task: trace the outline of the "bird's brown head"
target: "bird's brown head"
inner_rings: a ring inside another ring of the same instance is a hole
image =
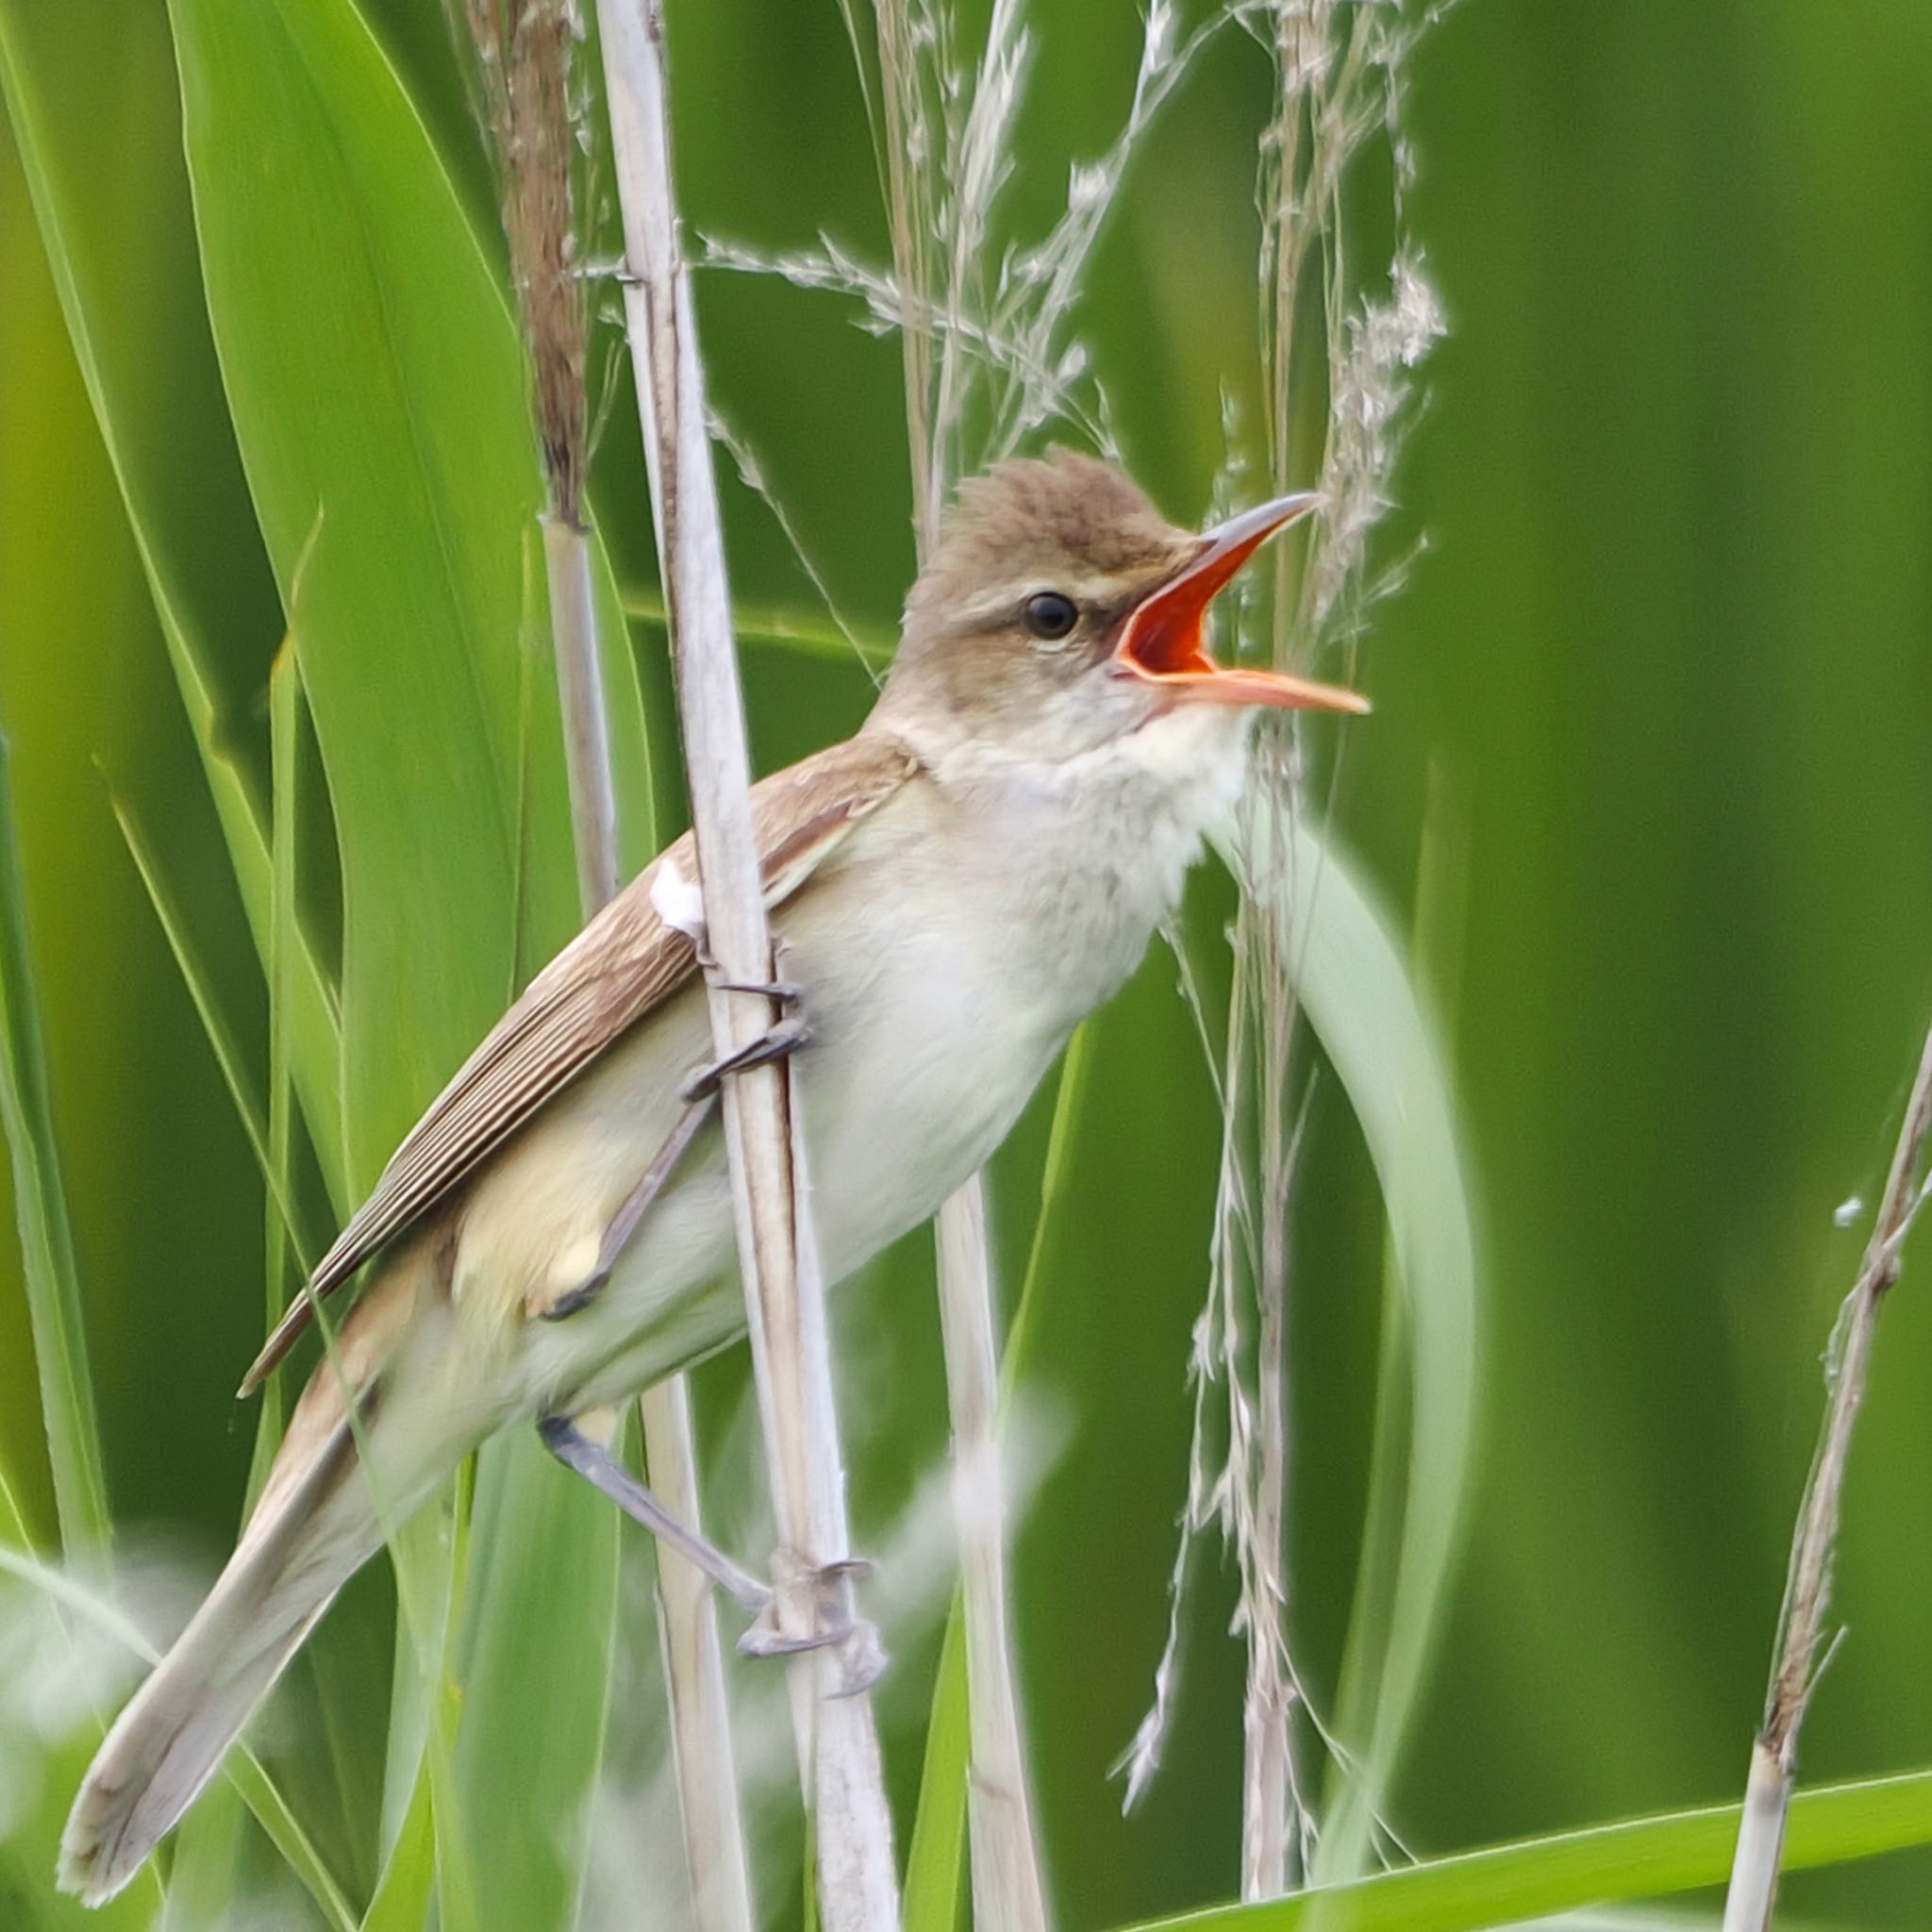
[[[1208,652],[1204,631],[1208,604],[1267,538],[1314,507],[1312,496],[1280,498],[1198,535],[1171,525],[1119,469],[1090,458],[1058,450],[1043,460],[1010,460],[962,485],[939,543],[908,600],[901,646],[880,707],[880,720],[928,741],[976,741],[1041,758],[1073,756],[1121,737],[1180,707],[1283,707],[1361,712],[1369,706],[1354,692],[1272,672],[1219,665]]]

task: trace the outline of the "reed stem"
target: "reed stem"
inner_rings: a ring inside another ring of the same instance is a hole
[[[583,494],[589,466],[588,318],[577,257],[573,164],[578,149],[572,66],[578,27],[565,0],[451,0],[474,50],[477,114],[492,149],[524,340],[530,361],[530,398],[550,505],[541,521],[581,908],[587,921],[616,895],[623,881],[600,634]],[[658,1546],[656,1574],[658,1624],[684,1836],[697,1932],[752,1932],[748,1867],[714,1604],[702,1577],[674,1550]],[[701,1522],[695,1450],[687,1385],[677,1376],[639,1399],[647,1467],[663,1501],[694,1531]]]
[[[779,1017],[771,997],[743,990],[776,978],[750,807],[750,771],[694,313],[675,202],[661,13],[649,0],[599,0],[599,18],[627,264],[625,301],[672,639],[709,949],[716,965],[708,985],[715,1047],[722,1059],[761,1036]],[[792,1559],[780,1576],[779,1627],[803,1633],[827,1566],[848,1556],[841,1466],[821,1277],[803,1178],[799,1096],[785,1063],[751,1070],[728,1082],[723,1095],[738,1242],[773,1498],[780,1539]],[[794,1729],[814,1812],[821,1918],[830,1932],[886,1932],[900,1921],[891,1824],[871,1697],[843,1679],[847,1661],[837,1645],[803,1653],[791,1666]],[[851,1617],[850,1577],[838,1577],[836,1610]]]
[[[1826,1607],[1852,1432],[1865,1391],[1879,1307],[1899,1277],[1902,1242],[1932,1187],[1925,1171],[1925,1147],[1932,1131],[1932,1031],[1928,1031],[1883,1195],[1857,1278],[1843,1305],[1828,1360],[1828,1402],[1823,1436],[1800,1510],[1781,1620],[1781,1642],[1761,1731],[1755,1742],[1722,1932],[1769,1932],[1795,1776],[1798,1736],[1819,1672],[1818,1651]]]

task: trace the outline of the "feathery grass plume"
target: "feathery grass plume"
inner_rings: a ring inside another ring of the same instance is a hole
[[[1259,326],[1268,466],[1275,493],[1303,482],[1309,451],[1319,450],[1324,515],[1311,523],[1300,571],[1277,556],[1274,606],[1264,618],[1245,597],[1239,607],[1241,636],[1283,669],[1358,638],[1368,606],[1399,586],[1405,559],[1382,560],[1371,542],[1392,503],[1392,477],[1420,396],[1414,372],[1444,324],[1405,219],[1416,158],[1403,125],[1405,69],[1416,39],[1439,11],[1389,0],[1276,0],[1238,16],[1274,59],[1276,96],[1258,151]],[[1211,1526],[1233,1550],[1241,1581],[1234,1624],[1248,1652],[1244,1734],[1242,1896],[1253,1900],[1283,1893],[1311,1868],[1318,1828],[1297,1736],[1305,1720],[1332,1757],[1339,1754],[1309,1711],[1289,1645],[1291,1590],[1286,1565],[1291,1446],[1289,1219],[1310,1082],[1296,1076],[1296,965],[1271,905],[1284,903],[1278,881],[1246,877],[1234,927],[1235,969],[1217,1070],[1224,1127],[1206,1304],[1194,1329],[1190,1364],[1196,1406],[1168,1640],[1156,1667],[1154,1703],[1123,1760],[1130,1807],[1154,1776],[1176,1703],[1181,1611],[1194,1540]],[[1292,715],[1261,724],[1235,845],[1250,866],[1286,863],[1288,821],[1299,809],[1307,777]],[[1343,191],[1357,158],[1379,138],[1392,161],[1394,243],[1382,291],[1359,276],[1346,227]],[[1307,371],[1296,354],[1317,325],[1324,364]],[[1231,451],[1240,443],[1230,405],[1226,425]]]
[[[466,40],[472,58],[463,64],[496,178],[517,309],[528,360],[531,409],[550,501],[544,526],[545,567],[562,708],[581,899],[587,915],[613,896],[622,883],[615,804],[584,500],[589,457],[589,307],[578,245],[576,172],[590,145],[588,103],[575,75],[575,55],[583,34],[574,0],[445,0],[459,45]]]
[[[1880,1305],[1899,1278],[1903,1242],[1932,1194],[1932,1031],[1927,1032],[1885,1187],[1857,1281],[1842,1304],[1826,1356],[1827,1411],[1819,1446],[1802,1502],[1780,1616],[1780,1640],[1761,1731],[1754,1744],[1724,1920],[1724,1932],[1769,1932],[1795,1778],[1798,1734],[1823,1665],[1818,1654],[1829,1596],[1840,1501],[1854,1426],[1864,1393]]]
[[[1112,452],[1106,405],[1076,322],[1085,275],[1137,148],[1203,45],[1242,9],[1230,8],[1182,34],[1172,0],[1154,0],[1143,16],[1135,83],[1115,137],[1097,159],[1070,166],[1063,208],[1040,236],[1023,242],[1001,235],[995,206],[1010,175],[1013,129],[1030,72],[1032,49],[1023,0],[994,0],[976,60],[963,55],[955,10],[941,0],[877,0],[879,93],[866,86],[895,258],[890,268],[865,262],[826,236],[813,248],[772,253],[708,237],[700,266],[776,276],[801,289],[834,291],[858,302],[870,331],[901,335],[905,347],[916,530],[929,546],[951,481],[1008,455],[1047,425],[1062,424]],[[851,5],[844,8],[863,75],[869,71],[863,38]]]
[[[588,305],[577,238],[575,167],[591,146],[588,106],[573,58],[583,33],[574,0],[459,0],[474,58],[466,70],[494,166],[516,298],[530,370],[530,402],[549,493],[543,544],[582,909],[587,919],[616,894],[622,883],[617,812],[584,493],[589,457]],[[658,1549],[656,1604],[686,1859],[699,1932],[749,1932],[752,1919],[748,1865],[715,1606],[706,1581],[676,1551]],[[639,1405],[646,1463],[657,1492],[677,1520],[696,1529],[702,1521],[697,1453],[688,1381],[680,1374],[641,1394]]]

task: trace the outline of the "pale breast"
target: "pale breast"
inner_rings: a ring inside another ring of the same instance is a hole
[[[1222,768],[1194,742],[1151,741],[1090,771],[997,769],[942,784],[918,782],[870,821],[774,918],[782,974],[803,988],[802,1015],[812,1036],[796,1062],[809,1158],[813,1209],[826,1277],[835,1283],[925,1218],[996,1150],[1077,1023],[1109,997],[1141,959],[1156,925],[1174,906],[1208,824],[1240,784],[1239,740]],[[731,1211],[715,1133],[694,1148],[591,1308],[528,1337],[547,1389],[573,1376],[598,1401],[620,1395],[736,1333],[741,1312],[731,1282]],[[490,1205],[493,1250],[519,1249],[524,1277],[558,1263],[554,1245],[566,1224],[581,1247],[650,1158],[670,1123],[675,1077],[703,1050],[702,1001],[691,993],[667,1041],[632,1049],[561,1107],[555,1124],[575,1174],[558,1193],[533,1162],[528,1186],[503,1187]],[[1201,781],[1180,785],[1163,761],[1175,757]]]

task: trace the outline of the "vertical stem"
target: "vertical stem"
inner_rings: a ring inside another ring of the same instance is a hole
[[[717,969],[708,983],[712,1026],[721,1058],[750,1043],[777,1018],[767,995],[737,990],[774,978],[751,811],[749,765],[689,272],[681,251],[673,185],[661,15],[643,0],[599,0],[599,16],[627,261],[625,306],[673,643],[708,936]],[[801,1173],[799,1102],[786,1065],[755,1069],[726,1083],[724,1112],[747,1315],[778,1531],[797,1559],[805,1591],[780,1591],[780,1624],[806,1635],[812,1590],[827,1562],[846,1557],[842,1478],[820,1275]],[[802,1655],[791,1669],[801,1762],[810,1765],[823,1921],[834,1932],[879,1932],[899,1923],[891,1822],[872,1705],[865,1692],[840,1696],[842,1656],[824,1648]],[[836,1587],[850,1615],[849,1581]]]
[[[1768,1932],[1774,1904],[1789,1807],[1795,1776],[1797,1739],[1817,1673],[1817,1654],[1829,1591],[1842,1491],[1854,1425],[1864,1393],[1879,1306],[1899,1276],[1901,1245],[1926,1196],[1924,1155],[1932,1127],[1932,1031],[1928,1031],[1885,1188],[1857,1280],[1847,1297],[1827,1367],[1829,1393],[1824,1434],[1801,1507],[1787,1583],[1779,1659],[1774,1673],[1763,1728],[1754,1744],[1746,1797],[1724,1917],[1724,1932]]]
[[[656,1555],[658,1623],[695,1925],[703,1932],[750,1932],[754,1924],[744,1831],[735,1772],[723,1657],[712,1596],[704,1578],[675,1551],[659,1543]],[[588,533],[558,513],[542,521],[554,645],[557,659],[580,892],[587,918],[613,897],[621,881],[615,801]],[[696,1456],[687,1382],[678,1375],[642,1394],[639,1403],[647,1472],[661,1499],[679,1520],[695,1530],[702,1523]]]
[[[660,1645],[672,1715],[674,1754],[697,1932],[750,1932],[754,1924],[745,1836],[735,1767],[729,1709],[714,1601],[708,1580],[677,1553],[660,1543],[657,1550],[657,1594]],[[681,1374],[658,1384],[639,1397],[647,1473],[655,1492],[678,1520],[695,1530],[701,1523],[696,1455],[688,1381]]]
[[[973,1765],[967,1796],[976,1921],[1004,1932],[1044,1932],[1046,1909],[1021,1719],[1018,1674],[1008,1618],[1006,1573],[1007,1521],[994,1394],[999,1375],[982,1175],[974,1174],[942,1205],[937,1220],[937,1277],[953,1444],[956,1526],[961,1568]],[[922,560],[938,544],[948,432],[960,353],[951,332],[940,333],[940,396],[933,397],[932,356],[940,307],[930,270],[929,195],[911,156],[909,135],[921,108],[916,41],[903,0],[874,0],[886,130],[884,159],[894,268],[905,304],[901,325],[915,531]],[[961,235],[948,255],[947,319],[957,308],[969,268]]]
[[[974,1924],[1005,1932],[1043,1932],[1047,1921],[1008,1622],[1005,1556],[1006,1495],[996,1424],[998,1377],[982,1187],[976,1175],[944,1203],[938,1218],[940,1297],[953,1435],[953,1482],[964,1605],[973,1775],[968,1799]]]
[[[582,131],[572,65],[580,29],[574,0],[450,0],[473,44],[475,106],[493,152],[511,270],[530,366],[530,402],[550,495],[541,525],[580,898],[587,921],[617,894],[623,880],[596,603],[582,498],[589,463],[588,319],[584,282],[576,271],[575,165]],[[671,1547],[658,1545],[656,1593],[682,1822],[697,1932],[752,1932],[750,1886],[715,1608],[701,1577]],[[647,1466],[665,1501],[693,1530],[700,1524],[696,1461],[687,1387],[675,1377],[639,1399]]]
[[[1764,1738],[1754,1740],[1730,1885],[1726,1894],[1723,1932],[1758,1932],[1771,1924],[1778,1880],[1791,1786],[1791,1774],[1781,1764],[1778,1754]]]
[[[586,531],[554,513],[541,519],[552,628],[558,681],[581,904],[587,918],[614,897],[622,882],[617,836],[617,816],[589,546]]]
[[[938,508],[932,491],[931,358],[932,328],[924,267],[927,238],[927,214],[917,174],[908,166],[908,142],[918,114],[920,80],[910,24],[897,0],[874,0],[874,11],[880,64],[886,187],[892,251],[902,296],[900,333],[908,403],[907,421],[914,501],[914,523],[922,554],[936,541]]]
[[[97,1410],[88,1357],[76,1258],[53,1123],[52,1095],[27,940],[24,877],[15,831],[6,735],[0,730],[0,1139],[10,1157],[16,1218],[61,1547],[68,1557],[105,1557],[111,1541],[112,1520],[108,1502]]]

